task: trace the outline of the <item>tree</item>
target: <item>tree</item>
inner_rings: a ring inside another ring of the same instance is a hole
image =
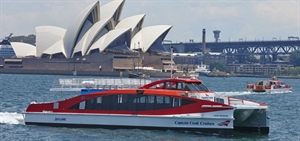
[[[251,55],[247,57],[247,61],[251,63],[258,63],[260,61],[253,55]]]
[[[299,75],[300,73],[300,67],[296,67],[291,69],[285,70],[284,69],[281,73],[281,74],[286,75],[292,76]]]
[[[214,62],[210,63],[210,71],[213,71],[213,69],[216,69],[220,71],[226,72],[227,71],[227,67],[225,63],[221,62]]]
[[[300,50],[298,50],[293,52],[292,52],[289,58],[289,61],[295,66],[300,66]]]

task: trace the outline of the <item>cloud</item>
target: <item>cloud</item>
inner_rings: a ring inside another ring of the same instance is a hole
[[[8,1],[2,1],[1,16],[1,34],[7,34],[11,32],[15,35],[22,35],[35,34],[35,27],[38,26],[49,25],[58,26],[66,29],[71,22],[80,11],[88,5],[95,1],[93,0],[89,0],[81,1],[77,0],[69,1],[50,1],[46,0],[46,1],[41,0],[37,1],[17,1],[12,0]]]
[[[254,6],[253,10],[259,19],[260,20],[268,21],[268,23],[288,24],[286,25],[288,26],[298,26],[299,19],[299,2],[295,1],[284,1],[280,2],[276,1],[275,2],[271,1],[269,2],[259,2]]]

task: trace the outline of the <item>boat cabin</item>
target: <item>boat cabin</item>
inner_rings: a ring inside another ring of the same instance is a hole
[[[195,79],[181,79],[176,78],[172,79],[166,79],[158,81],[153,82],[144,86],[140,87],[140,89],[159,89],[172,90],[176,90],[181,91],[181,95],[182,95],[193,98],[207,100],[222,103],[228,103],[228,99],[226,99],[222,97],[217,95],[206,87],[202,82],[201,80]]]
[[[210,90],[203,84],[201,80],[191,79],[179,79],[176,78],[172,79],[168,79],[156,81],[141,87],[139,88],[142,89],[159,89],[174,90],[191,91],[200,91],[209,92]]]

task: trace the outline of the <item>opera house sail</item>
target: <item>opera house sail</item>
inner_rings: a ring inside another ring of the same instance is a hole
[[[19,42],[10,42],[15,53],[17,64],[12,60],[1,59],[0,62],[2,66],[1,72],[21,72],[25,73],[44,72],[50,74],[69,74],[71,70],[77,70],[78,74],[87,75],[118,75],[123,71],[135,69],[132,61],[135,57],[140,66],[149,67],[159,70],[164,70],[164,64],[162,60],[166,59],[158,54],[167,52],[162,43],[172,26],[170,25],[156,25],[145,27],[143,25],[146,14],[140,14],[134,15],[121,19],[121,16],[125,0],[113,0],[101,6],[99,1],[94,2],[82,9],[72,21],[67,28],[52,26],[46,26],[42,25],[35,27],[36,35],[36,41],[35,46]],[[140,57],[136,54],[143,54],[143,58]]]

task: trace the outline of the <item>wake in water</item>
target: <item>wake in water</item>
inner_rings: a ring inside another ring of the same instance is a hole
[[[214,92],[217,94],[225,96],[234,96],[243,95],[258,94],[283,94],[292,93],[292,91],[285,92],[283,91],[276,91],[271,93],[263,92],[255,92],[244,91],[240,92]]]
[[[217,94],[225,96],[231,96],[244,95],[252,94],[252,93],[247,91],[243,91],[241,92],[214,92]]]
[[[24,123],[22,114],[15,113],[1,112],[0,113],[0,124],[22,124]]]

